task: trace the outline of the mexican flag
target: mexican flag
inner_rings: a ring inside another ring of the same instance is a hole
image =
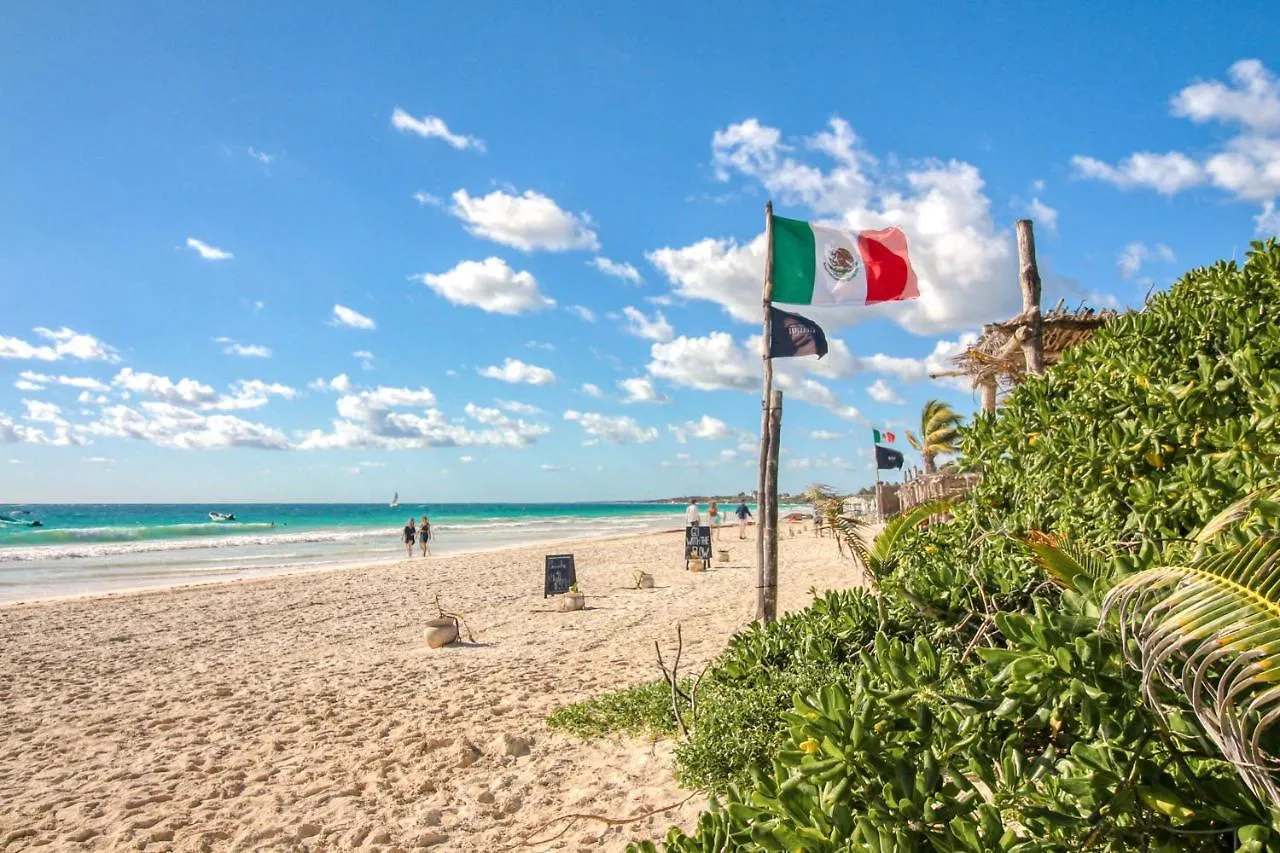
[[[786,304],[869,304],[918,298],[917,278],[910,264],[905,233],[896,227],[879,230],[847,232],[803,221],[774,216],[772,220],[773,246],[773,301]]]
[[[874,443],[878,444],[882,442],[887,443],[893,443],[896,437],[894,433],[890,432],[884,432],[873,428],[873,439]]]

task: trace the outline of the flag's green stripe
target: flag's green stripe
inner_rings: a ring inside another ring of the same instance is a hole
[[[774,216],[772,221],[774,248],[773,283],[772,299],[777,302],[789,304],[811,304],[813,295],[815,272],[815,248],[813,232],[807,222]]]

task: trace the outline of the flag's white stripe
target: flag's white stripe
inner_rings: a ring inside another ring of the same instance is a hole
[[[867,295],[867,282],[865,266],[856,242],[856,235],[836,229],[810,224],[814,236],[815,258],[815,277],[812,304],[865,304]],[[857,266],[842,279],[835,278],[827,269],[828,261],[832,253],[843,247]]]

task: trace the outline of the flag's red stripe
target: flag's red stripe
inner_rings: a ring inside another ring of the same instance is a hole
[[[866,304],[917,298],[919,294],[917,280],[909,261],[906,237],[901,229],[893,227],[880,230],[863,231],[858,236],[858,247],[867,272],[867,291]]]

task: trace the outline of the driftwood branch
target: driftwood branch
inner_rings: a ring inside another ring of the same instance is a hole
[[[678,680],[678,668],[683,646],[681,626],[677,623],[677,648],[672,667],[668,670],[663,659],[659,644],[655,639],[654,643],[659,666],[662,672],[664,679],[669,685],[671,696],[671,705],[680,738],[687,740],[688,732],[680,707],[679,699],[683,698],[689,702],[689,697],[680,690]]]
[[[628,818],[614,818],[588,813],[573,813],[563,814],[541,824],[525,836],[519,844],[504,849],[503,853],[522,847],[546,844],[559,839],[570,829],[577,820],[591,820],[611,826],[622,826],[631,824],[680,807],[702,791],[694,791],[678,802]],[[555,835],[543,840],[533,841],[532,837],[562,819],[569,822]]]

